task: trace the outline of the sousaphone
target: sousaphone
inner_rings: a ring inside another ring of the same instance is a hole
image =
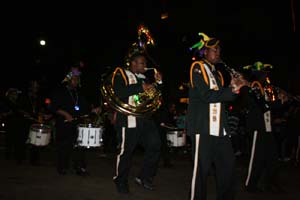
[[[118,112],[120,112],[126,115],[132,115],[138,117],[145,117],[150,115],[154,112],[160,107],[161,103],[161,98],[162,96],[160,90],[156,89],[156,88],[134,95],[134,99],[135,105],[131,105],[122,101],[116,94],[114,90],[114,79],[116,74],[121,73],[124,77],[124,68],[117,67],[113,72],[110,72],[103,76],[102,81],[100,88],[101,93],[104,103],[106,103],[113,109]],[[138,29],[138,42],[132,44],[132,47],[139,50],[144,52],[147,56],[146,47],[148,45],[153,45],[154,43],[149,31],[145,26],[141,25]],[[128,61],[130,57],[130,52],[125,59],[125,65],[130,66]],[[155,73],[157,70],[153,67]]]

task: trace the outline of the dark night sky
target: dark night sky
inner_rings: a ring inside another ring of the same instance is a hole
[[[59,82],[65,74],[67,64],[80,58],[86,61],[87,65],[84,70],[86,87],[93,91],[99,84],[99,78],[108,66],[122,65],[123,59],[128,46],[137,39],[137,27],[139,23],[144,22],[151,32],[157,45],[151,49],[154,60],[158,63],[167,81],[173,79],[180,81],[186,81],[191,57],[187,51],[188,46],[197,42],[196,36],[198,32],[204,32],[211,36],[219,38],[222,43],[224,61],[229,65],[235,68],[254,63],[256,61],[273,64],[275,68],[274,72],[275,82],[287,86],[289,78],[294,82],[297,78],[287,70],[296,65],[295,52],[299,52],[295,42],[296,34],[292,30],[291,10],[290,1],[285,0],[271,1],[254,0],[244,1],[197,0],[177,1],[164,0],[142,1],[134,0],[130,1],[110,1],[103,5],[81,3],[77,5],[73,2],[68,4],[43,3],[33,6],[27,4],[15,6],[9,4],[4,15],[4,35],[2,39],[6,45],[2,46],[5,51],[5,63],[8,73],[1,72],[1,88],[5,88],[26,83],[30,78],[45,78],[51,85]],[[160,14],[165,11],[169,12],[169,18],[164,21],[160,20]],[[38,42],[39,38],[45,38],[48,45],[44,47],[39,46]]]

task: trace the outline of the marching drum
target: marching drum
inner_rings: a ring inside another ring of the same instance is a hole
[[[45,146],[49,144],[51,136],[51,130],[50,126],[42,124],[32,124],[30,128],[29,133],[28,143],[32,144],[36,146]]]
[[[169,146],[172,147],[180,147],[185,146],[186,142],[186,132],[185,134],[184,129],[173,129],[175,130],[171,130],[167,132],[167,141]]]
[[[93,127],[92,124],[86,124],[88,125],[82,124],[81,123],[78,127],[78,131],[77,144],[78,146],[87,147],[87,148],[92,147],[99,147],[103,144],[102,143],[103,127]]]

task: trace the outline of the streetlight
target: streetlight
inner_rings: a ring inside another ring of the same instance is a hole
[[[40,40],[40,42],[39,42],[41,46],[45,46],[46,45],[46,41],[44,40]]]

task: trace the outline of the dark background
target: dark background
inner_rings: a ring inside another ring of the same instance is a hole
[[[155,41],[155,46],[149,49],[150,55],[159,64],[159,68],[163,73],[169,98],[174,99],[187,94],[178,90],[179,85],[188,81],[188,73],[191,61],[191,53],[187,50],[190,46],[198,41],[197,33],[202,32],[221,40],[223,59],[230,67],[237,69],[243,66],[259,61],[273,65],[272,79],[273,83],[293,93],[299,93],[298,74],[294,73],[298,67],[297,58],[299,51],[296,38],[299,21],[295,21],[296,31],[293,27],[291,3],[297,4],[295,0],[280,0],[276,1],[262,0],[228,1],[208,0],[188,0],[184,1],[158,0],[139,1],[135,0],[127,1],[115,1],[100,1],[92,4],[72,1],[55,3],[54,1],[26,2],[22,3],[16,2],[3,6],[2,19],[2,47],[3,57],[1,69],[1,91],[13,86],[24,89],[30,79],[40,79],[50,89],[59,84],[65,75],[68,66],[75,61],[82,60],[87,64],[83,69],[82,82],[85,91],[92,101],[97,101],[99,94],[100,77],[110,67],[122,66],[127,49],[131,44],[137,40],[137,28],[140,23],[144,23],[149,29]],[[47,43],[46,47],[39,45],[39,39],[45,39]],[[161,13],[168,13],[169,17],[165,20],[160,19]],[[296,4],[293,7],[297,20],[298,12]]]

